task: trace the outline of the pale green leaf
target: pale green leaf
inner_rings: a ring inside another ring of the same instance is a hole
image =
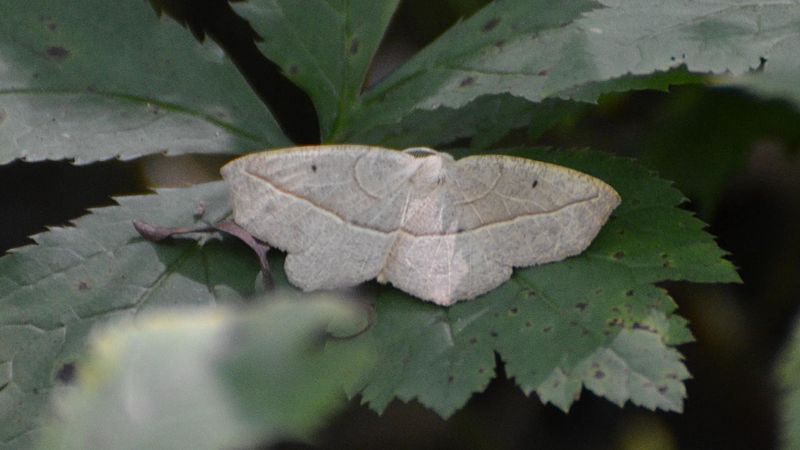
[[[385,133],[397,133],[396,125],[419,111],[460,108],[482,96],[508,94],[535,102],[550,98],[594,101],[604,92],[649,88],[701,79],[695,74],[714,73],[740,74],[760,66],[763,57],[767,59],[767,71],[788,64],[796,64],[800,19],[800,2],[667,1],[637,0],[593,2],[589,1],[561,2],[554,0],[510,0],[491,3],[470,18],[454,26],[389,77],[365,94],[362,105],[354,113],[345,140]],[[688,72],[673,69],[687,67]]]
[[[345,404],[342,386],[352,374],[368,369],[370,352],[363,346],[351,346],[347,352],[324,352],[324,337],[330,322],[357,321],[359,313],[352,304],[331,299],[311,301],[279,300],[274,296],[267,304],[244,314],[228,310],[182,309],[145,316],[133,323],[119,323],[94,337],[87,359],[78,374],[78,386],[56,397],[57,414],[39,446],[43,449],[198,449],[241,448],[288,439],[309,439],[331,414]]]
[[[19,158],[31,160],[68,158],[83,163],[118,157],[125,159],[152,153],[238,153],[267,146],[281,146],[289,143],[270,114],[219,47],[211,42],[197,43],[187,31],[170,19],[160,17],[143,1],[110,2],[102,0],[67,2],[56,0],[33,0],[0,2],[0,164]]]

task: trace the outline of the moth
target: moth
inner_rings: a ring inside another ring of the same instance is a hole
[[[323,145],[268,151],[240,157],[224,166],[220,172],[228,184],[235,223],[257,238],[286,252],[285,270],[290,282],[306,291],[354,286],[374,278],[420,298],[444,306],[489,292],[510,278],[514,269],[562,260],[585,251],[621,200],[617,192],[605,182],[569,168],[523,158],[497,155],[470,156],[456,161],[451,155],[424,147],[399,151],[363,145]]]

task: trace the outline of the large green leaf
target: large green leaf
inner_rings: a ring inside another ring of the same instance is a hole
[[[594,102],[604,92],[656,88],[675,83],[700,80],[703,73],[742,73],[758,67],[766,57],[768,71],[786,64],[795,64],[800,12],[797,2],[703,2],[638,0],[597,2],[586,0],[565,3],[557,0],[513,0],[491,3],[477,13],[454,26],[391,75],[358,98],[338,93],[331,78],[348,72],[332,61],[351,43],[341,24],[349,14],[337,14],[327,1],[313,2],[326,18],[315,34],[306,32],[313,19],[266,0],[247,8],[247,15],[266,38],[265,52],[312,95],[327,124],[336,119],[336,126],[323,126],[323,136],[331,141],[393,142],[392,136],[403,136],[405,142],[416,138],[415,116],[422,111],[430,111],[417,143],[427,143],[428,128],[462,128],[461,121],[451,113],[483,96],[507,94],[536,102],[552,97]],[[492,108],[473,108],[469,121],[496,120]],[[362,14],[364,23],[384,23]],[[376,25],[371,30],[377,34],[383,27]]]
[[[331,322],[359,322],[359,314],[352,304],[331,300],[284,300],[272,301],[243,315],[224,310],[188,309],[150,315],[132,324],[117,324],[94,338],[88,358],[79,375],[78,388],[57,397],[58,415],[39,446],[43,449],[197,449],[242,448],[289,438],[308,439],[332,412],[344,405],[343,384],[369,367],[371,353],[366,346],[350,346],[346,352],[324,352],[324,337]]]
[[[798,2],[704,2],[639,0],[594,2],[590,1],[561,2],[556,0],[512,0],[491,3],[470,18],[456,25],[364,96],[362,105],[355,111],[343,140],[385,134],[398,133],[396,125],[418,111],[463,107],[481,96],[507,94],[537,102],[549,97],[593,101],[604,92],[651,88],[668,83],[685,82],[685,72],[669,70],[683,65],[695,73],[742,73],[759,66],[762,58],[768,58],[767,69],[792,61],[789,49],[797,49],[800,11]],[[491,117],[492,110],[487,110],[482,117]]]
[[[265,39],[260,45],[267,56],[279,64],[289,78],[307,91],[314,101],[319,114],[323,137],[329,137],[344,125],[343,121],[354,106],[363,87],[369,66],[399,0],[250,0],[235,7]]]
[[[228,214],[227,193],[223,183],[217,182],[180,190],[165,190],[154,196],[126,197],[118,199],[120,206],[99,209],[75,222],[75,227],[55,229],[32,237],[37,245],[20,248],[0,259],[0,367],[4,368],[0,392],[0,448],[22,448],[40,423],[42,408],[49,392],[70,374],[85,345],[87,334],[92,326],[120,317],[135,315],[152,307],[181,304],[200,305],[240,303],[244,295],[254,292],[254,278],[259,269],[252,263],[253,257],[242,245],[229,245],[213,240],[202,246],[193,241],[156,245],[141,238],[132,226],[132,219],[140,219],[167,226],[181,226],[216,221]]]
[[[395,397],[405,400],[416,399],[446,417],[462,406],[473,392],[482,391],[493,376],[495,351],[504,360],[507,374],[527,393],[536,392],[542,400],[567,410],[584,387],[620,405],[628,401],[653,409],[681,411],[688,374],[674,346],[692,339],[683,319],[673,313],[676,306],[666,292],[652,284],[664,280],[686,280],[702,282],[734,282],[740,280],[731,264],[692,214],[677,207],[683,200],[681,194],[631,161],[588,152],[556,153],[530,149],[523,155],[582,170],[609,182],[622,196],[622,203],[586,253],[558,263],[516,270],[510,282],[482,297],[447,308],[427,304],[398,292],[389,291],[377,301],[377,326],[362,338],[376,341],[379,360],[377,372],[364,386],[363,399],[379,412]]]
[[[201,45],[173,20],[161,20],[143,0],[112,2],[101,0],[66,2],[58,0],[33,0],[24,2],[10,1],[0,3],[0,164],[19,158],[31,160],[70,158],[82,163],[117,157],[130,158],[151,153],[235,153],[264,147],[288,144],[275,121],[219,47],[210,42]]]

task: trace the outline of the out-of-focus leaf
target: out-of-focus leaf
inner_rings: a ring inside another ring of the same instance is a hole
[[[786,450],[794,450],[800,448],[800,327],[796,321],[791,339],[783,353],[780,364],[777,368],[777,376],[780,386],[784,392],[781,402],[782,428],[782,448]]]
[[[473,393],[484,389],[493,376],[495,351],[504,360],[506,373],[527,393],[536,392],[542,400],[566,410],[578,398],[583,387],[620,405],[628,401],[652,409],[681,411],[685,390],[682,380],[690,376],[673,346],[692,340],[684,319],[674,313],[676,305],[664,290],[652,284],[664,280],[685,280],[701,282],[739,282],[737,274],[699,220],[677,206],[684,200],[679,192],[630,161],[589,152],[550,152],[532,149],[516,153],[584,171],[610,183],[622,196],[622,204],[586,252],[564,261],[515,271],[511,281],[479,298],[447,308],[427,304],[398,292],[389,292],[377,301],[377,325],[361,338],[375,341],[379,358],[376,374],[364,385],[363,399],[379,412],[395,397],[405,401],[416,399],[446,417],[462,406]]]
[[[350,303],[329,300],[303,301],[275,300],[243,316],[221,310],[179,310],[144,317],[132,324],[118,324],[94,338],[86,363],[79,372],[78,386],[57,397],[57,416],[40,444],[41,449],[197,449],[242,448],[259,442],[263,445],[283,439],[309,439],[333,412],[344,405],[342,386],[352,376],[368,369],[371,354],[365,346],[351,346],[344,352],[333,353],[324,351],[326,330],[331,321],[358,321],[358,312]]]
[[[312,98],[319,113],[323,138],[328,138],[344,125],[344,120],[355,106],[365,80],[367,71],[399,0],[252,0],[236,5],[236,10],[242,14],[261,35],[264,40],[260,45],[266,56],[280,65],[288,77],[306,90]]]
[[[131,316],[154,307],[180,304],[199,305],[241,303],[243,296],[253,294],[258,265],[245,247],[212,240],[203,245],[185,240],[156,245],[139,236],[132,224],[132,219],[140,219],[166,226],[183,226],[217,221],[228,214],[227,192],[223,183],[217,182],[186,189],[164,190],[157,195],[119,198],[120,206],[97,209],[91,214],[75,221],[73,227],[55,229],[32,237],[37,244],[17,249],[0,259],[0,367],[8,368],[6,380],[0,392],[0,448],[23,448],[40,425],[42,406],[52,388],[67,380],[84,349],[87,334],[92,326],[117,318]],[[204,212],[200,217],[198,205]]]
[[[19,158],[32,160],[69,158],[84,163],[116,157],[129,158],[152,153],[232,153],[288,143],[273,118],[218,46],[210,42],[200,44],[173,20],[160,18],[144,1],[109,2],[102,0],[67,2],[56,0],[0,2],[0,164]]]

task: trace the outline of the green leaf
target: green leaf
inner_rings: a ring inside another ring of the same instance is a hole
[[[236,10],[245,17],[264,39],[260,45],[266,56],[280,65],[288,77],[304,89],[312,98],[319,113],[323,139],[329,138],[340,130],[345,130],[348,126],[343,121],[354,106],[363,87],[369,66],[399,1],[399,0],[252,0],[235,6]]]
[[[777,378],[783,393],[781,397],[781,406],[782,426],[781,430],[782,440],[782,448],[787,450],[800,448],[800,329],[799,322],[795,321],[791,339],[784,350],[776,371]]]
[[[342,386],[353,373],[361,373],[369,367],[370,350],[364,346],[350,346],[346,352],[324,352],[325,328],[333,321],[357,322],[359,314],[352,304],[332,300],[302,301],[274,300],[243,315],[224,310],[190,309],[154,314],[131,323],[118,324],[93,338],[87,361],[78,375],[78,387],[57,396],[58,416],[46,430],[41,449],[200,449],[241,448],[272,443],[284,439],[307,439],[334,412],[345,404]]]
[[[228,214],[227,191],[223,183],[216,182],[185,189],[159,191],[158,195],[119,198],[120,206],[97,209],[91,214],[75,221],[74,227],[53,229],[33,237],[37,245],[17,249],[0,259],[0,366],[6,369],[0,392],[0,448],[22,448],[40,424],[42,408],[48,393],[64,379],[83,352],[88,332],[92,326],[122,317],[130,317],[154,307],[180,304],[199,305],[241,303],[243,297],[254,292],[254,279],[258,269],[250,252],[244,247],[211,240],[204,245],[185,240],[157,245],[140,238],[130,221],[138,219],[165,226],[188,226],[217,221]]]
[[[0,2],[0,164],[19,158],[31,160],[70,158],[82,163],[118,157],[126,159],[152,153],[237,153],[267,146],[281,146],[289,143],[270,114],[218,46],[210,42],[201,45],[173,20],[161,20],[144,1],[109,2],[102,0],[86,0],[66,3],[58,0]]]
[[[665,291],[652,284],[663,280],[685,280],[703,282],[739,282],[737,274],[699,220],[677,206],[684,200],[680,193],[633,162],[589,152],[553,152],[531,149],[515,153],[585,171],[610,183],[622,196],[622,204],[586,252],[564,261],[516,271],[510,282],[479,298],[447,308],[427,304],[392,290],[377,300],[377,325],[361,339],[374,340],[379,357],[376,373],[364,386],[363,400],[381,412],[393,398],[417,400],[446,417],[465,404],[472,393],[483,390],[493,376],[495,351],[504,360],[507,374],[527,393],[536,392],[542,400],[566,410],[578,398],[583,387],[620,405],[628,401],[652,409],[681,411],[685,390],[682,381],[689,376],[678,352],[671,347],[692,340],[684,319],[674,314],[675,304]]]
[[[594,2],[588,1],[560,2],[556,0],[512,0],[491,3],[467,20],[457,24],[364,96],[362,107],[355,111],[351,127],[343,140],[375,135],[421,110],[458,109],[483,96],[508,94],[535,102],[553,98],[593,101],[606,92],[648,88],[699,80],[702,73],[743,73],[760,65],[762,57],[772,60],[795,61],[786,49],[797,49],[800,12],[797,2],[700,2],[639,0]],[[674,69],[686,66],[688,71]]]

